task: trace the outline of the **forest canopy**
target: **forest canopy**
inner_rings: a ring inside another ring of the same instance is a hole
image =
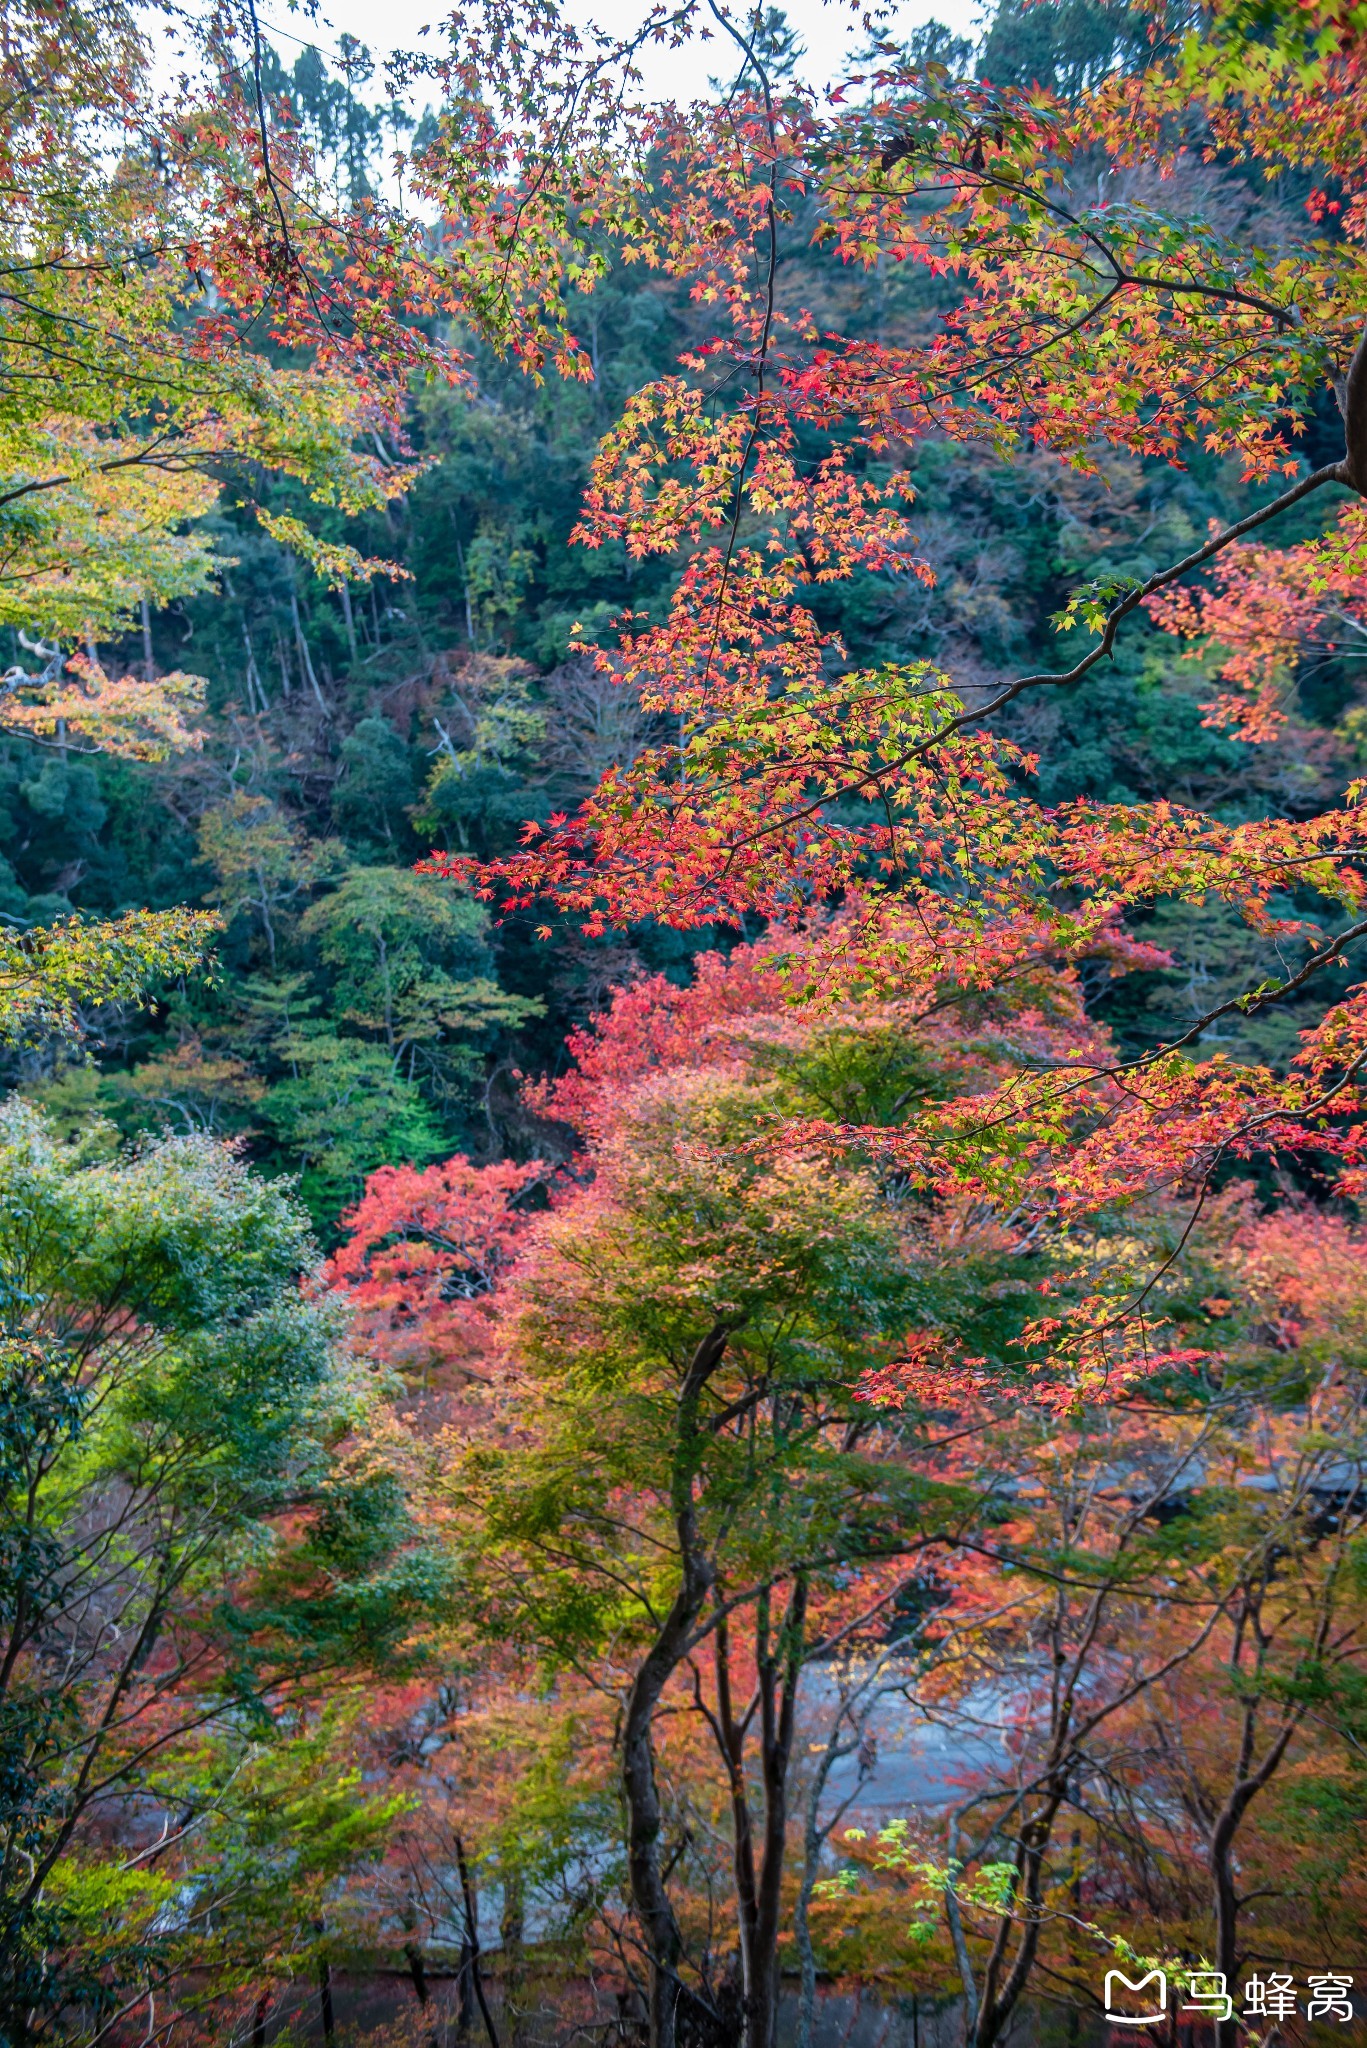
[[[469,0],[400,51],[237,1],[0,0],[0,1062],[0,2036],[14,2047],[220,2041],[815,2048],[861,2023],[971,2048],[1149,2024],[1125,1998],[1157,1972],[1160,2039],[1308,2043],[1362,2024],[1367,1676],[1367,1004],[1362,806],[1367,787],[1367,11],[1355,0],[999,0],[974,39],[859,11],[847,74],[825,77],[781,9],[686,0],[609,35],[541,0]],[[716,75],[691,99],[658,84],[701,43]]]

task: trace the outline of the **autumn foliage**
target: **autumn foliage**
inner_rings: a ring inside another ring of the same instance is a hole
[[[272,705],[243,610],[246,704],[230,703],[231,765],[207,763],[188,835],[218,911],[0,932],[0,1031],[49,1041],[188,968],[221,920],[254,1065],[189,1030],[142,1084],[207,1126],[232,1096],[239,1154],[271,1127],[333,1247],[205,1131],[128,1154],[93,1116],[74,1147],[10,1110],[14,1158],[56,1190],[40,1273],[13,1225],[9,1513],[22,1810],[6,1836],[12,2032],[168,2039],[190,2011],[258,2043],[289,1980],[315,1982],[329,2048],[333,1956],[401,1955],[425,2034],[434,1955],[453,1964],[463,2029],[541,2013],[526,1951],[538,1945],[571,2020],[653,2048],[776,2048],[783,1962],[797,1957],[806,2048],[821,1966],[866,1976],[910,1955],[962,2010],[967,2048],[994,2048],[1044,1978],[1075,2003],[1131,1938],[1234,1975],[1281,1937],[1318,1963],[1361,1909],[1363,1872],[1323,1843],[1361,1823],[1367,1018],[1360,716],[1303,746],[1295,802],[1265,801],[1312,666],[1351,660],[1367,628],[1367,20],[1359,4],[1144,6],[1141,53],[1058,85],[1011,85],[882,41],[824,95],[785,65],[775,23],[691,2],[621,42],[568,27],[549,0],[475,0],[385,82],[439,100],[378,190],[335,203],[287,92],[271,99],[255,9],[180,18],[187,68],[164,93],[142,15],[30,6],[2,49],[9,258],[0,621],[22,628],[0,715],[23,747],[193,756],[208,701],[192,676],[153,673],[150,609],[193,599],[234,568],[205,538],[216,507],[309,567],[365,717],[333,748],[344,692],[311,653],[290,565],[282,573]],[[471,392],[491,355],[590,391],[601,430],[572,540],[629,593],[612,627],[539,620],[560,668],[539,680],[492,628],[518,610],[522,554],[495,520],[456,548],[466,644],[369,694],[349,587],[408,572],[353,543],[417,486],[441,439],[432,386]],[[1119,567],[1065,590],[1052,663],[907,635],[887,660],[834,622],[935,586],[924,480],[944,452],[1056,502],[1116,488]],[[1049,727],[1144,633],[1247,775],[1240,803],[1047,780]],[[1172,971],[1167,935],[1211,912],[1261,966],[1169,1028],[1111,1025],[1126,987]],[[635,273],[688,310],[687,346],[606,400],[590,295]],[[919,1810],[877,1833],[837,1830],[875,1774],[879,1701],[909,1728],[950,1730],[958,1765]],[[488,921],[594,963],[529,1081],[502,1040],[545,1013],[497,973]],[[735,84],[689,106],[649,98],[635,59],[715,28]],[[1220,519],[1144,527],[1146,478],[1218,476]],[[232,1209],[235,1249],[166,1237],[177,1173]],[[565,776],[546,732],[553,691],[606,713]],[[847,283],[916,277],[913,317],[865,317]],[[122,1642],[70,1603],[86,1545]],[[64,1700],[75,1746],[44,1703],[72,1643],[90,1663]],[[642,929],[679,938],[667,973],[612,945]],[[64,1250],[107,1190],[92,1271]],[[327,830],[312,838],[278,792],[294,774]],[[1295,1016],[1265,1053],[1221,1030]],[[141,623],[143,675],[100,658]]]
[[[421,1378],[433,1369],[477,1374],[492,1337],[493,1295],[514,1261],[529,1220],[528,1208],[514,1206],[542,1177],[540,1162],[476,1167],[461,1156],[427,1169],[383,1168],[369,1179],[363,1199],[346,1216],[347,1239],[325,1268],[329,1284],[344,1290],[354,1307],[361,1341],[395,1368]]]
[[[1177,1195],[1198,1207],[1229,1167],[1268,1158],[1329,1157],[1348,1195],[1364,1170],[1358,1082],[1367,1054],[1361,990],[1327,1003],[1281,1071],[1201,1055],[1199,1037],[1229,1011],[1249,1016],[1312,984],[1364,930],[1356,786],[1317,815],[1233,823],[1168,803],[1040,805],[1029,788],[1035,761],[1002,730],[1007,709],[1027,696],[1065,691],[1107,658],[1131,615],[1147,604],[1171,630],[1223,648],[1225,691],[1209,711],[1259,744],[1275,744],[1277,673],[1320,632],[1353,632],[1361,521],[1350,505],[1320,538],[1280,557],[1260,530],[1316,493],[1367,488],[1367,285],[1361,261],[1362,51],[1356,30],[1313,43],[1308,16],[1247,65],[1235,15],[1220,14],[1208,34],[1154,17],[1152,62],[1105,78],[1073,103],[886,61],[821,104],[799,84],[777,81],[735,28],[741,84],[725,106],[636,108],[620,156],[571,127],[544,161],[521,218],[568,262],[595,222],[622,236],[625,259],[659,268],[715,312],[715,330],[671,375],[636,392],[603,442],[577,537],[680,563],[666,615],[627,618],[598,660],[669,735],[608,776],[577,813],[527,828],[527,851],[483,866],[453,854],[432,859],[512,915],[554,905],[596,932],[646,916],[685,929],[758,917],[791,928],[822,902],[845,906],[790,972],[792,994],[822,1002],[862,989],[924,1002],[1012,985],[1040,956],[1077,963],[1154,903],[1221,901],[1290,964],[1198,1020],[1179,1040],[1125,1060],[1086,1042],[1013,1075],[999,1094],[947,1110],[892,1148],[918,1186],[1084,1222],[1119,1204]],[[915,452],[923,436],[988,444],[1007,460],[1023,442],[1085,470],[1103,445],[1176,464],[1198,450],[1240,465],[1254,508],[1151,576],[1078,589],[1058,620],[1065,653],[1054,671],[974,679],[971,692],[927,662],[859,671],[819,620],[822,585],[854,576],[929,576],[915,538]],[[919,265],[946,284],[944,308],[927,333],[879,340],[830,332],[780,287],[780,250],[795,239],[839,265]],[[1316,201],[1275,247],[1221,212],[1213,163],[1223,149],[1267,179],[1309,168],[1343,194],[1331,219]],[[1041,1344],[1074,1349],[1080,1385],[1104,1385],[1148,1296],[1138,1274],[1036,1327]],[[1343,457],[1306,474],[1295,440],[1326,379],[1338,391]],[[633,183],[634,149],[654,152],[657,174]],[[1209,564],[1218,579],[1209,593],[1186,580]],[[583,215],[556,212],[572,186]]]

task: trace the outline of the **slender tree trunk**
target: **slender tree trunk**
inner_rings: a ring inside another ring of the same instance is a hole
[[[521,1948],[525,1932],[525,1905],[523,1881],[520,1872],[509,1872],[504,1877],[502,1910],[500,1921],[500,1939],[505,1950],[517,1950]]]
[[[1215,1961],[1217,1970],[1225,1975],[1226,1988],[1234,1986],[1237,1977],[1238,1951],[1239,1900],[1232,1867],[1232,1847],[1238,1822],[1230,1820],[1228,1806],[1217,1825],[1210,1851],[1210,1862],[1216,1921]],[[1234,2048],[1242,2030],[1237,2017],[1226,2021],[1217,2021],[1215,2031],[1217,2048]]]
[[[697,1454],[698,1410],[701,1393],[723,1359],[728,1339],[727,1327],[716,1324],[696,1349],[680,1389],[674,1452],[673,1507],[681,1574],[679,1589],[655,1639],[637,1671],[625,1708],[622,1742],[622,1780],[628,1827],[628,1866],[633,1903],[644,1932],[650,1963],[650,2048],[676,2048],[683,1939],[665,1884],[660,1855],[661,1810],[654,1766],[652,1721],[664,1687],[681,1661],[712,1584],[712,1571],[699,1543],[693,1489]]]
[[[321,711],[326,715],[328,708],[315,672],[307,642],[303,632],[301,617],[296,592],[291,587],[290,596],[290,605],[297,647],[303,672]]]
[[[144,594],[140,601],[141,629],[142,635],[144,679],[151,684],[155,677],[149,602]]]
[[[748,2031],[754,2008],[758,1913],[754,1842],[744,1765],[745,1729],[735,1720],[731,1690],[729,1625],[721,1587],[715,1588],[718,1604],[714,1632],[716,1680],[718,1708],[717,1722],[727,1774],[733,1838],[733,1876],[736,1892],[743,2004]]]
[[[243,634],[247,660],[246,679],[249,708],[254,712],[259,708],[262,713],[266,712],[269,706],[249,630],[244,619],[243,624]]]
[[[413,1939],[405,1943],[403,1950],[419,2006],[425,2009],[429,2000],[429,1992],[426,1976],[425,1963],[420,1946]]]
[[[1300,1716],[1294,1713],[1284,1719],[1260,1763],[1255,1762],[1261,1701],[1256,1695],[1245,1700],[1237,1759],[1230,1788],[1210,1830],[1208,1860],[1216,1922],[1216,1966],[1231,1987],[1237,1978],[1240,1900],[1234,1873],[1234,1844],[1249,1806],[1279,1767]],[[1262,1596],[1265,1584],[1260,1589],[1246,1588],[1233,1628],[1229,1668],[1237,1685],[1240,1678],[1256,1687],[1260,1682],[1267,1642],[1262,1623]],[[1216,2024],[1217,2048],[1235,2048],[1243,2028],[1234,2017]],[[1245,1665],[1245,1648],[1252,1649],[1251,1664]]]
[[[473,2024],[473,1984],[474,1952],[467,1913],[463,1928],[459,1956],[457,1986],[457,2031],[461,2040],[468,2040]]]
[[[715,1626],[717,1693],[716,1730],[728,1775],[733,1831],[733,1865],[737,1897],[746,2048],[774,2048],[779,1998],[778,1948],[788,1812],[788,1787],[796,1693],[803,1658],[807,1591],[806,1575],[799,1573],[775,1645],[771,1625],[771,1589],[765,1587],[756,1598],[757,1700],[760,1718],[760,1766],[763,1800],[762,1861],[757,1862],[745,1767],[745,1740],[750,1714],[736,1720],[731,1691],[729,1627],[720,1586]]]
[[[638,1672],[628,1700],[623,1731],[622,1776],[628,1819],[628,1862],[633,1902],[645,1932],[651,1972],[650,2048],[675,2048],[680,1965],[683,1954],[683,1941],[663,1877],[660,1853],[661,1810],[654,1766],[651,1724],[662,1690],[683,1655],[688,1635],[702,1610],[709,1580],[695,1559],[685,1568],[685,1579],[650,1652]]]
[[[404,1944],[403,1953],[408,1966],[419,2008],[424,2013],[429,2009],[430,1995],[423,1949],[416,1935],[416,1915],[411,1904],[404,1917],[404,1926],[408,1937]],[[430,2048],[440,2048],[438,2027],[434,2025],[428,2035]]]
[[[260,886],[260,894],[256,904],[261,916],[272,968],[276,965],[277,949],[276,937],[270,913],[270,897],[269,886],[264,874],[258,870],[257,878]]]
[[[396,1044],[393,1017],[393,990],[386,943],[382,933],[377,935],[377,958],[381,974],[383,990],[383,1019],[386,1042],[392,1058],[396,1056]]]
[[[977,2034],[979,2011],[978,1985],[968,1948],[959,1901],[951,1886],[945,1893],[946,1915],[964,2000],[965,2014],[965,2042],[972,2042]],[[952,1862],[958,1859],[960,1814],[953,1814],[947,1830],[947,1858]]]
[[[1074,1931],[1070,1933],[1069,1964],[1074,1973],[1080,1971],[1084,1960],[1078,1953],[1075,1931],[1081,1920],[1082,1908],[1082,1832],[1080,1827],[1074,1827],[1071,1838],[1072,1868],[1069,1889]],[[1080,2029],[1080,2016],[1077,2004],[1075,2000],[1068,2005],[1067,2036],[1069,2048],[1077,2048]],[[1170,2015],[1170,2032],[1176,2016]]]
[[[1340,401],[1345,430],[1345,452],[1341,467],[1342,481],[1361,496],[1367,497],[1367,329],[1357,344],[1342,386]]]
[[[815,2020],[817,1977],[815,1953],[811,1937],[809,1912],[816,1872],[805,1861],[794,1909],[794,1936],[800,1967],[799,2001],[794,2048],[810,2048]]]
[[[761,1763],[764,1791],[764,1847],[756,1903],[753,2006],[749,2018],[749,2048],[775,2048],[780,1987],[778,1952],[788,1815],[788,1792],[797,1696],[804,1652],[808,1585],[806,1573],[797,1574],[777,1644],[771,1653],[766,1599],[761,1641],[765,1661],[760,1673]]]
[[[333,2048],[336,2034],[335,2019],[330,1963],[325,1953],[320,1952],[317,1965],[317,1976],[322,2028],[325,2048]],[[321,1937],[324,1932],[323,1922],[315,1922],[315,1931]]]
[[[358,660],[358,651],[354,617],[349,587],[344,581],[340,587],[340,595],[350,654],[354,666]]]
[[[330,1965],[326,1957],[319,1961],[318,1974],[321,2016],[324,2040],[328,2048],[332,2048],[335,2041],[335,2020]]]
[[[462,1977],[462,2007],[465,1999],[465,1984],[467,1977],[474,1990],[491,2048],[500,2048],[499,2039],[487,2001],[480,1962],[480,1952],[478,1936],[478,1902],[461,1836],[455,1835],[454,1842],[466,1924],[466,1939],[463,1945],[463,1959],[468,1950],[468,1966]]]
[[[999,1921],[997,1936],[985,1971],[972,2048],[990,2048],[1000,2038],[1029,1982],[1038,1948],[1041,1926],[1043,1864],[1057,1815],[1066,1794],[1066,1780],[1047,1785],[1043,1803],[1021,1828],[1016,1860],[1019,1873],[1015,1896],[1022,1926],[1016,1953],[999,1992],[998,1987],[1015,1916],[1005,1913]]]
[[[472,653],[477,651],[474,620],[463,546],[457,537],[456,548],[462,581],[464,608],[468,644]]]
[[[1212,1828],[1209,1850],[1209,1866],[1216,1922],[1216,1966],[1231,1987],[1236,1981],[1239,1967],[1239,1920],[1242,1902],[1238,1892],[1234,1868],[1234,1845],[1247,1810],[1281,1765],[1300,1717],[1298,1711],[1287,1716],[1259,1766],[1251,1770],[1257,1711],[1256,1702],[1246,1709],[1246,1733],[1242,1761],[1244,1766]],[[1217,2048],[1235,2048],[1243,2032],[1239,2019],[1232,2017],[1216,2026]]]

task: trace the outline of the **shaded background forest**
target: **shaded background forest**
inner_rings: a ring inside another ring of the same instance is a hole
[[[545,1148],[519,1104],[519,1075],[557,1070],[566,1034],[641,970],[686,978],[692,953],[737,933],[679,935],[654,925],[592,941],[563,919],[539,939],[540,913],[494,926],[481,906],[411,869],[434,846],[492,856],[515,846],[523,824],[567,809],[649,737],[647,720],[579,644],[612,645],[611,620],[663,606],[673,567],[571,542],[593,449],[632,391],[670,369],[701,327],[682,288],[615,263],[584,309],[593,383],[536,382],[485,353],[472,393],[427,389],[414,397],[410,448],[427,466],[412,491],[357,522],[319,511],[302,488],[261,478],[260,502],[395,564],[395,575],[336,593],[227,500],[214,522],[220,587],[155,613],[102,659],[155,673],[184,668],[210,680],[202,751],[146,764],[12,735],[0,739],[0,914],[17,925],[188,902],[219,908],[226,923],[212,978],[165,990],[156,1007],[88,1017],[93,1059],[59,1043],[7,1054],[5,1077],[73,1129],[99,1112],[125,1135],[166,1127],[240,1137],[266,1173],[294,1175],[325,1244],[375,1168],[465,1152],[482,1161]],[[1140,576],[1245,504],[1232,464],[1212,459],[1181,469],[1107,453],[1090,477],[1028,450],[1006,465],[986,449],[929,442],[890,455],[915,481],[914,528],[937,582],[865,573],[815,591],[816,612],[859,663],[931,658],[952,670],[971,701],[975,680],[1057,659],[1053,616],[1079,581],[1114,573]],[[1259,750],[1202,724],[1209,668],[1150,622],[1136,622],[1109,663],[1074,688],[1005,713],[1011,736],[1042,755],[1034,787],[1045,804],[1087,794],[1115,803],[1168,797],[1227,819],[1313,813],[1359,759],[1354,667],[1341,648],[1316,647],[1296,678],[1297,709],[1283,746]],[[1172,949],[1173,966],[1093,986],[1094,1007],[1130,1050],[1174,1034],[1265,970],[1254,940],[1231,909],[1140,916],[1140,935]],[[923,48],[1004,84],[1040,79],[1066,92],[1115,62],[1143,63],[1145,41],[1128,11],[1089,0],[1026,9],[1006,0],[975,52],[932,25]],[[343,38],[340,68],[306,45],[272,59],[268,77],[348,197],[378,178],[395,134],[367,51]],[[845,331],[906,334],[933,319],[949,286],[910,266],[867,273],[802,254],[783,263],[780,295]],[[1229,1049],[1276,1059],[1294,1044],[1298,1014],[1291,1004],[1216,1027]],[[1204,171],[1229,222],[1305,201],[1288,186],[1276,198],[1217,165]],[[765,35],[780,75],[795,38],[776,12]],[[1327,395],[1323,447],[1305,446],[1310,464],[1332,457],[1338,432]]]

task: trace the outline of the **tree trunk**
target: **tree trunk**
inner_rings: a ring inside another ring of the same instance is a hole
[[[699,1344],[680,1388],[673,1465],[672,1503],[679,1550],[681,1579],[676,1596],[632,1683],[625,1710],[622,1741],[622,1783],[628,1823],[628,1866],[633,1903],[644,1932],[650,1967],[650,2048],[676,2048],[683,1939],[665,1884],[660,1855],[661,1811],[653,1758],[652,1723],[663,1689],[682,1660],[712,1583],[712,1570],[699,1545],[693,1489],[696,1464],[699,1402],[703,1389],[722,1361],[728,1340],[727,1327],[717,1324]]]
[[[472,653],[477,652],[477,645],[473,613],[463,548],[457,536],[456,548],[463,589],[464,610],[468,644]]]
[[[1014,1915],[1003,1915],[984,1976],[976,2023],[972,2038],[973,2048],[991,2048],[1002,2034],[1028,1984],[1038,1949],[1041,1925],[1043,1866],[1057,1816],[1066,1795],[1066,1779],[1047,1786],[1042,1806],[1021,1826],[1016,1861],[1019,1874],[1015,1897],[1020,1903],[1021,1932],[1016,1954],[1001,1989],[997,1990]]]
[[[1361,496],[1367,497],[1367,330],[1357,344],[1341,389],[1340,402],[1345,431],[1345,454],[1340,466],[1341,480]]]
[[[358,650],[354,617],[349,587],[345,581],[339,588],[351,659],[354,666],[358,661]]]
[[[719,1585],[714,1635],[718,1711],[717,1724],[728,1781],[733,1837],[732,1859],[737,1905],[738,1933],[741,1961],[743,2010],[746,2017],[747,2039],[750,2043],[750,2022],[754,2010],[758,1919],[758,1905],[753,1833],[744,1767],[745,1728],[735,1720],[731,1691],[729,1622]]]
[[[762,1861],[757,1864],[744,1757],[749,1712],[737,1721],[731,1695],[729,1626],[719,1586],[716,1624],[717,1717],[714,1726],[728,1774],[733,1830],[733,1860],[741,1953],[745,2048],[774,2048],[779,1997],[778,1942],[788,1811],[788,1785],[796,1694],[803,1656],[807,1592],[806,1574],[798,1573],[775,1649],[771,1633],[771,1588],[763,1588],[756,1598],[757,1698],[760,1716],[760,1761],[763,1796]]]
[[[1209,1865],[1216,1919],[1216,1969],[1225,1975],[1227,1987],[1235,1984],[1239,1965],[1238,1942],[1241,1904],[1234,1873],[1234,1845],[1247,1810],[1280,1767],[1303,1714],[1303,1706],[1288,1709],[1260,1764],[1254,1763],[1260,1701],[1254,1700],[1246,1705],[1237,1776],[1210,1833]],[[1216,2048],[1236,2048],[1243,2030],[1238,2018],[1216,2023]]]
[[[466,1940],[463,1946],[463,1959],[469,1958],[462,1976],[462,2013],[465,2005],[465,1985],[467,1980],[474,1990],[491,2048],[501,2048],[486,1996],[481,1967],[478,1934],[478,1900],[461,1837],[457,1835],[453,1838],[461,1887],[466,1927]]]
[[[822,1798],[832,1769],[841,1754],[839,1738],[839,1716],[835,1724],[808,1791],[804,1820],[803,1858],[794,1910],[794,1934],[801,1972],[795,2048],[810,2048],[815,2019],[817,1968],[810,1926],[810,1906],[817,1880],[822,1846],[834,1825],[834,1821],[822,1828],[820,1813]]]
[[[1236,1983],[1238,1960],[1238,1928],[1240,1903],[1232,1869],[1232,1848],[1238,1821],[1227,1806],[1217,1825],[1210,1849],[1210,1862],[1216,1919],[1215,1968],[1224,1975],[1227,1989]],[[1217,2021],[1215,2029],[1217,2048],[1235,2048],[1242,2030],[1238,2018],[1232,2017],[1226,2021]]]
[[[320,1953],[317,1968],[321,2020],[325,2048],[333,2048],[336,2032],[330,1964],[326,1955]],[[321,1936],[322,1928],[319,1924],[318,1931]]]
[[[416,1938],[414,1913],[410,1910],[405,1916],[404,1924],[409,1938],[405,1941],[403,1949],[420,2011],[427,2012],[431,2000],[422,1945]],[[439,2026],[434,2023],[428,2036],[429,2048],[440,2048]]]
[[[800,1966],[799,2002],[795,2041],[795,2048],[810,2048],[815,2018],[816,1990],[816,1962],[811,1936],[809,1913],[813,1887],[816,1877],[815,1856],[805,1859],[794,1910],[794,1935]]]
[[[756,1902],[752,2003],[747,2018],[747,2048],[775,2048],[780,1985],[778,1953],[788,1813],[788,1779],[791,1762],[796,1700],[804,1653],[808,1584],[805,1572],[797,1574],[778,1642],[771,1655],[766,1598],[761,1637],[763,1660],[760,1671],[761,1765],[764,1793],[764,1846]]]
[[[421,1949],[415,1941],[411,1940],[405,1943],[403,1951],[419,2006],[424,2008],[428,2005],[429,1995],[424,1960]]]
[[[254,2009],[251,2039],[252,2048],[265,2048],[266,2030],[266,2023],[272,1999],[270,1992],[263,1992],[258,1998]]]
[[[249,630],[244,619],[243,631],[247,660],[246,679],[249,708],[254,712],[259,708],[263,714],[269,709],[269,703],[256,659]]]
[[[297,647],[303,672],[320,709],[326,716],[328,707],[320,687],[303,630],[296,592],[291,587],[290,596],[290,605]]]

